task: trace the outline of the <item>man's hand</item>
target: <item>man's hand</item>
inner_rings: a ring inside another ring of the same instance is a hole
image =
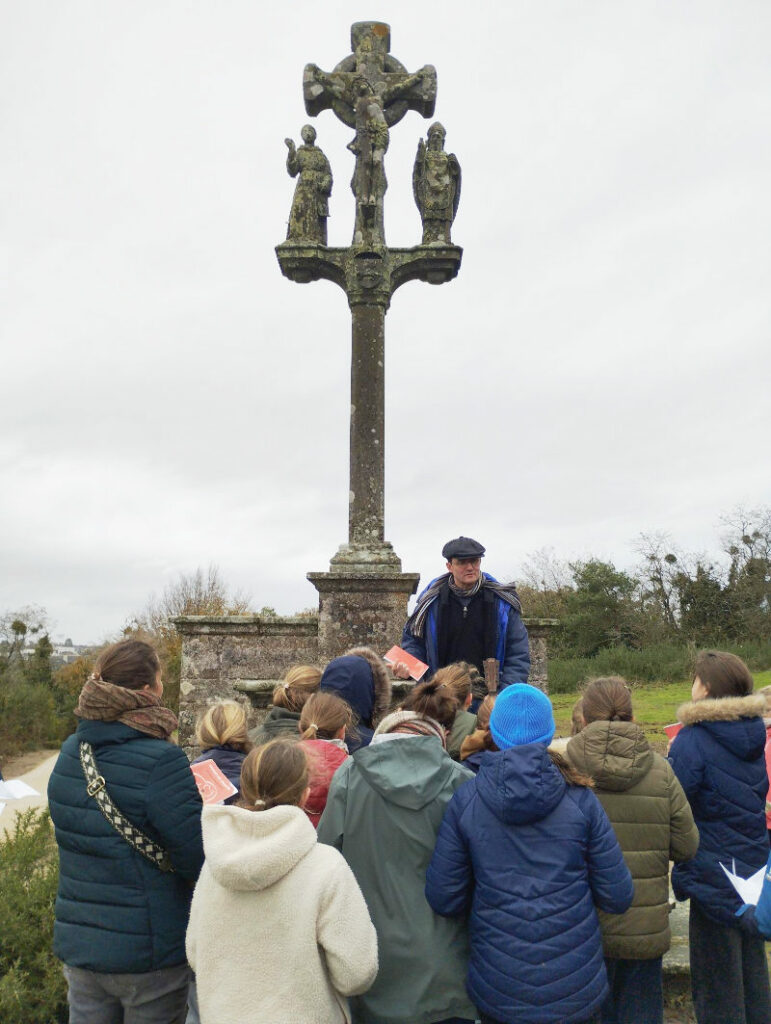
[[[397,662],[392,667],[393,674],[399,679],[406,680],[411,678],[408,666],[401,662]]]

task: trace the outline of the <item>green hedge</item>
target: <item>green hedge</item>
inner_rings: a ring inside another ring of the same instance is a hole
[[[58,856],[50,817],[47,810],[29,810],[16,816],[14,829],[4,831],[4,839],[0,839],[0,1022],[6,1024],[65,1024],[68,1017],[65,982],[61,964],[52,954],[54,905],[58,881]]]
[[[549,691],[555,694],[574,691],[593,678],[611,675],[621,675],[629,681],[638,683],[677,682],[689,678],[697,648],[693,645],[658,644],[637,650],[623,646],[607,648],[590,658],[549,658],[548,667]],[[754,672],[771,668],[771,641],[728,646],[722,645],[720,649],[731,651],[744,659]]]

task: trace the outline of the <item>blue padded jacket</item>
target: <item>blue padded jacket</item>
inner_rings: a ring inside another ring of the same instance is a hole
[[[436,913],[451,916],[468,914],[471,947],[467,985],[470,998],[480,1011],[498,1020],[541,1024],[545,1021],[583,1021],[599,1008],[608,993],[600,929],[595,904],[607,913],[623,913],[631,904],[634,885],[606,815],[591,789],[567,784],[542,744],[532,744],[484,754],[478,775],[454,794],[444,816],[426,878],[426,897]]]
[[[121,723],[82,720],[75,734],[66,739],[48,784],[48,799],[59,848],[60,876],[55,912],[54,953],[66,964],[102,973],[141,973],[185,963],[185,938],[192,888],[203,862],[201,827],[202,803],[185,753],[172,743],[153,738]],[[89,742],[111,798],[128,819],[168,851],[175,873],[164,873],[127,843],[106,821],[93,798],[88,796],[79,757],[79,742]]]
[[[497,630],[495,655],[500,665],[500,688],[518,682],[527,682],[530,669],[530,658],[528,633],[521,616],[508,602],[497,597],[496,602]],[[415,637],[405,624],[401,640],[401,648],[429,665],[429,674],[433,675],[440,667],[438,653],[438,600],[435,600],[427,612],[423,638]],[[435,578],[418,597],[418,603],[425,592],[435,583]],[[490,574],[482,573],[486,579],[497,582]]]
[[[768,783],[764,753],[766,735],[762,717],[765,705],[763,696],[751,696],[741,698],[707,699],[683,705],[678,711],[678,718],[684,725],[671,746],[669,759],[690,803],[700,836],[699,850],[692,860],[676,865],[672,873],[673,889],[678,900],[696,898],[707,916],[720,923],[739,928],[747,925],[735,916],[741,905],[741,900],[721,867],[721,861],[730,870],[735,860],[737,874],[746,878],[765,865],[769,852],[765,805]]]

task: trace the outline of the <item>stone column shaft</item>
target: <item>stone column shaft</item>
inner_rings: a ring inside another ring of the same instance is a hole
[[[358,548],[370,548],[383,543],[384,537],[384,348],[385,306],[374,303],[352,304],[352,350],[351,375],[349,534],[349,544]]]

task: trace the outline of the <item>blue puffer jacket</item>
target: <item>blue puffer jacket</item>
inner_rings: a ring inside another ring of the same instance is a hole
[[[526,628],[519,613],[506,601],[496,597],[497,634],[495,656],[500,664],[500,688],[519,682],[527,682],[530,668],[529,640]],[[429,674],[433,675],[440,667],[438,653],[438,618],[439,602],[437,598],[427,612],[423,638],[414,637],[406,624],[401,639],[401,648],[429,665]],[[435,578],[419,595],[417,604],[429,588],[435,583]],[[485,579],[497,582],[490,574],[483,573]]]
[[[230,782],[240,790],[240,778],[241,768],[246,755],[243,751],[238,750],[226,744],[213,747],[206,749],[195,759],[190,763],[197,764],[212,759]],[[229,805],[235,802],[239,796],[238,792],[225,799],[224,803]]]
[[[722,924],[738,927],[746,924],[735,916],[741,905],[741,900],[720,866],[721,861],[730,869],[735,859],[737,875],[748,877],[766,864],[769,852],[765,813],[765,803],[768,785],[764,753],[766,735],[762,717],[765,705],[763,696],[750,696],[742,698],[707,699],[683,705],[678,711],[678,718],[684,725],[672,744],[669,759],[690,803],[700,836],[699,849],[694,859],[675,866],[671,877],[677,899],[697,898],[707,916]]]
[[[478,775],[454,795],[444,816],[426,878],[426,897],[436,913],[451,916],[468,914],[471,948],[467,986],[470,997],[479,1010],[499,1021],[517,1021],[523,1024],[583,1021],[599,1008],[608,993],[600,928],[594,904],[609,913],[623,913],[633,901],[633,883],[606,815],[591,789],[567,784],[542,744],[530,744],[484,755]]]
[[[82,720],[75,734],[66,739],[48,784],[48,799],[59,848],[60,876],[55,912],[54,953],[66,964],[102,973],[140,973],[185,963],[185,938],[192,888],[203,862],[201,827],[202,803],[185,753],[172,743],[156,739],[120,723]],[[94,799],[88,796],[79,757],[79,742],[89,741],[110,796],[127,818],[168,851],[175,873],[165,873],[135,850],[107,823]]]

